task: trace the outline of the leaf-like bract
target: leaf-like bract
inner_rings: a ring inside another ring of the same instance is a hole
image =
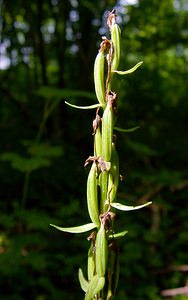
[[[125,133],[133,132],[140,128],[140,126],[136,126],[132,128],[125,129],[118,127],[114,127],[114,130]]]
[[[88,286],[89,284],[87,280],[85,278],[83,274],[83,272],[81,268],[79,268],[78,272],[78,276],[80,284],[81,287],[84,292],[86,292],[88,290]]]
[[[142,205],[134,206],[130,206],[124,205],[120,203],[111,203],[111,206],[117,209],[124,211],[128,211],[137,210],[142,208],[151,204],[153,202],[148,202]]]
[[[109,236],[110,239],[114,239],[112,238],[117,239],[118,239],[125,236],[128,232],[129,231],[122,231],[122,232],[111,234]]]
[[[88,106],[78,106],[70,103],[66,101],[65,102],[66,104],[74,108],[81,109],[85,109],[85,110],[89,109],[93,109],[97,108],[101,106],[100,104],[96,104]]]
[[[92,223],[89,223],[84,225],[73,227],[60,227],[53,224],[49,224],[52,226],[61,231],[71,233],[83,233],[91,230],[95,228],[96,226],[96,225]]]
[[[113,72],[119,75],[126,75],[134,72],[138,67],[142,65],[143,61],[140,62],[135,65],[135,66],[128,70],[124,71],[113,70],[112,72]]]

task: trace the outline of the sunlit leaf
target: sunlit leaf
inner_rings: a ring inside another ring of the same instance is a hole
[[[66,104],[74,108],[81,109],[86,109],[84,110],[97,108],[101,106],[100,104],[96,104],[88,106],[78,106],[70,103],[66,101],[65,102]]]
[[[53,224],[50,224],[50,226],[52,226],[61,231],[71,233],[83,233],[91,230],[97,227],[96,226],[96,225],[92,223],[89,223],[84,225],[73,227],[60,227]]]
[[[124,211],[128,211],[137,210],[142,208],[151,204],[153,202],[148,202],[142,205],[134,206],[130,206],[124,205],[120,203],[111,203],[111,206],[117,209]]]
[[[124,71],[113,70],[112,72],[113,72],[119,75],[126,75],[134,72],[138,67],[142,65],[143,61],[142,61],[138,63],[134,66],[134,67],[128,70]]]

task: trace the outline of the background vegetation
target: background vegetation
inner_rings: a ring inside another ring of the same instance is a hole
[[[118,125],[127,128],[140,125],[140,129],[133,133],[125,134],[118,133],[117,147],[120,155],[121,173],[125,179],[120,183],[119,198],[126,203],[138,204],[149,200],[153,200],[153,205],[140,211],[124,214],[119,213],[117,217],[118,226],[129,229],[129,234],[120,242],[121,262],[120,283],[116,299],[153,300],[163,299],[161,290],[185,286],[187,273],[179,270],[188,263],[187,247],[188,241],[188,220],[187,216],[188,184],[187,158],[188,106],[187,96],[188,62],[188,11],[187,2],[182,0],[142,0],[136,1],[92,0],[52,0],[14,1],[0,0],[1,19],[0,76],[1,81],[0,98],[0,165],[0,281],[1,299],[12,300],[35,300],[84,299],[78,283],[77,272],[79,266],[84,266],[88,247],[87,234],[78,236],[62,233],[50,228],[49,223],[67,227],[89,221],[86,206],[86,180],[88,170],[83,168],[84,161],[92,152],[92,121],[95,111],[78,111],[65,106],[64,100],[80,105],[96,103],[93,84],[93,64],[102,35],[107,34],[105,24],[107,11],[116,7],[123,37],[120,69],[127,69],[142,59],[144,63],[134,74],[121,78],[116,82],[119,93],[119,112]],[[188,296],[178,296],[174,299],[186,300]]]

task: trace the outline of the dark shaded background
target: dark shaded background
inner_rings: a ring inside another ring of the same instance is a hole
[[[118,21],[122,30],[122,48],[120,69],[127,69],[143,59],[144,64],[133,74],[118,78],[116,83],[119,94],[119,114],[117,125],[126,128],[139,125],[140,129],[133,133],[126,134],[118,133],[117,143],[120,159],[120,168],[125,180],[121,182],[118,195],[121,202],[136,205],[152,199],[152,206],[131,213],[118,213],[116,222],[119,229],[129,230],[129,234],[120,242],[121,260],[120,282],[116,300],[155,300],[163,299],[162,289],[177,288],[186,284],[187,272],[180,270],[188,265],[187,245],[188,241],[188,215],[187,211],[188,191],[187,151],[188,113],[187,89],[188,69],[188,10],[187,1],[179,0],[142,0],[138,1],[90,0],[50,0],[16,1],[0,0],[1,53],[0,70],[1,87],[0,92],[0,279],[0,299],[13,300],[38,300],[83,299],[83,294],[79,286],[77,275],[78,267],[86,267],[88,243],[87,234],[71,235],[57,231],[48,225],[52,223],[62,226],[74,226],[89,222],[86,204],[86,183],[88,170],[83,167],[85,159],[93,154],[92,121],[96,111],[84,111],[72,109],[64,104],[64,100],[80,105],[87,105],[96,103],[93,84],[93,64],[102,35],[109,35],[105,23],[108,10],[116,7],[118,15]],[[186,300],[187,296],[177,296],[173,299]]]

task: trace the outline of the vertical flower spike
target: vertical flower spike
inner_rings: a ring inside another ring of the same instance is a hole
[[[114,221],[115,215],[114,210],[118,209],[122,211],[126,211],[135,210],[144,207],[150,203],[143,204],[138,206],[127,206],[116,201],[119,178],[119,158],[115,146],[113,130],[117,113],[117,95],[112,86],[113,77],[117,75],[124,75],[134,72],[141,64],[141,62],[129,70],[125,71],[117,71],[120,58],[120,29],[116,21],[115,9],[108,16],[107,22],[111,35],[111,41],[103,36],[100,49],[96,57],[94,65],[94,82],[96,97],[99,103],[90,106],[80,107],[70,104],[73,107],[85,109],[96,108],[96,116],[93,122],[94,150],[94,156],[89,156],[85,163],[85,166],[92,162],[87,181],[87,205],[90,218],[92,222],[85,225],[67,228],[51,225],[62,231],[73,233],[80,233],[95,229],[87,239],[91,242],[88,253],[87,264],[87,278],[85,278],[82,270],[80,267],[78,274],[81,287],[85,294],[84,300],[110,300],[114,295],[117,287],[119,275],[119,255],[117,239],[123,237],[128,232],[124,230],[118,233],[114,232]],[[117,127],[114,128],[117,130],[128,132]]]

